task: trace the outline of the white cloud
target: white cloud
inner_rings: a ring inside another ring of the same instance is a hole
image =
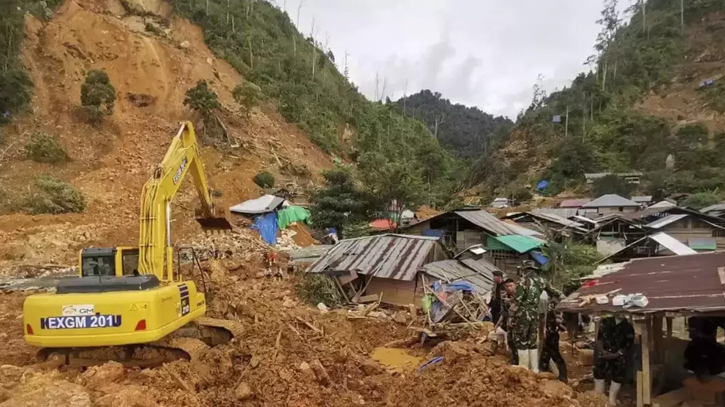
[[[599,29],[596,22],[603,4],[593,0],[303,0],[299,21],[300,30],[309,35],[314,17],[317,39],[324,44],[329,35],[329,46],[335,55],[339,66],[343,66],[345,51],[351,54],[348,61],[351,78],[367,97],[374,98],[376,73],[381,78],[378,93],[382,92],[384,77],[386,85],[386,96],[396,99],[402,96],[406,85],[409,94],[425,88],[439,92],[454,102],[477,106],[487,112],[513,117],[530,103],[533,85],[540,73],[546,78],[544,83],[548,91],[565,86],[584,68],[583,63],[593,52],[593,44]],[[293,21],[297,21],[298,0],[277,0],[278,6],[286,8]]]

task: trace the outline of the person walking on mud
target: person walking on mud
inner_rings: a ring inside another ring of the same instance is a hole
[[[494,329],[495,332],[502,331],[506,345],[511,354],[511,358],[510,363],[513,365],[518,365],[518,355],[515,346],[511,337],[511,331],[512,325],[510,315],[510,307],[515,295],[516,287],[515,281],[511,279],[506,279],[502,284],[504,288],[504,293],[501,299],[501,312]]]
[[[535,373],[539,373],[538,332],[540,319],[539,304],[543,292],[547,291],[552,296],[556,295],[556,291],[552,289],[539,274],[540,269],[530,261],[526,261],[518,269],[519,277],[513,302],[510,308],[510,314],[512,325],[511,332],[512,341],[517,350],[518,356],[518,366],[530,369]]]
[[[560,313],[555,312],[556,304],[563,298],[563,294],[552,288],[550,289],[558,294],[549,300],[546,318],[545,338],[539,365],[543,369],[551,372],[550,363],[552,361],[556,364],[558,372],[558,377],[560,381],[567,383],[567,369],[565,361],[562,356],[559,348],[560,332],[566,331],[563,325],[563,320]]]

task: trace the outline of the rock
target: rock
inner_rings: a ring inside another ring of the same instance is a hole
[[[104,396],[97,398],[94,403],[94,407],[159,407],[158,403],[151,397],[149,397],[149,389],[141,386],[131,385],[125,386],[117,385],[115,386],[121,387],[115,389]]]
[[[287,297],[288,298],[285,298],[282,305],[286,308],[292,308],[296,306],[296,302],[291,298]]]
[[[235,390],[235,394],[239,400],[243,400],[248,399],[252,397],[252,391],[249,385],[245,382],[241,382],[236,388]]]
[[[317,378],[311,366],[306,362],[302,362],[299,367],[300,372],[304,375],[303,376],[311,378],[313,380],[317,380]]]
[[[179,47],[183,49],[187,49],[190,48],[191,45],[189,41],[184,41],[179,44]]]
[[[370,311],[372,312],[368,313],[368,316],[374,318],[386,319],[387,317],[387,316],[384,312],[376,311]]]
[[[214,62],[212,58],[210,57],[206,59],[206,61],[209,65],[213,65],[213,61]]]
[[[399,311],[394,314],[392,320],[397,323],[403,325],[407,324],[407,317],[405,312],[403,311]]]
[[[293,377],[291,372],[288,370],[283,368],[278,373],[281,379],[288,382],[292,380]]]
[[[318,311],[319,309],[322,314],[329,312],[329,310],[327,306],[323,303],[318,303],[317,305]]]
[[[82,386],[63,380],[50,380],[44,377],[36,378],[34,377],[14,392],[13,396],[0,404],[0,407],[91,407],[91,401],[88,393]]]
[[[544,393],[547,397],[554,398],[571,398],[574,394],[572,388],[566,384],[560,381],[554,380],[546,380],[541,387]]]
[[[254,369],[259,366],[261,359],[262,358],[257,355],[253,355],[250,361],[250,366],[253,370]]]
[[[318,382],[323,385],[326,385],[330,383],[330,379],[327,372],[319,360],[314,360],[310,366],[313,371]]]
[[[19,382],[21,378],[25,371],[25,369],[17,366],[11,365],[2,365],[0,368],[0,383],[8,383]]]
[[[117,362],[112,361],[100,366],[90,367],[87,371],[82,374],[81,379],[85,386],[91,388],[96,388],[105,386],[109,384],[122,381],[125,376],[125,369],[123,365]]]

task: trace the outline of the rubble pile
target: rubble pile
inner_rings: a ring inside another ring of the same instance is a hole
[[[0,302],[14,311],[0,316],[0,328],[8,332],[5,342],[13,344],[13,349],[0,351],[0,407],[18,406],[35,407],[59,405],[81,407],[156,407],[173,405],[180,407],[284,406],[301,407],[376,406],[394,407],[447,405],[455,400],[458,404],[514,407],[536,405],[555,407],[602,407],[598,404],[579,404],[577,395],[570,387],[555,383],[555,378],[509,367],[503,358],[491,357],[486,346],[473,339],[466,342],[443,342],[431,350],[415,345],[418,334],[407,327],[415,316],[415,310],[383,311],[372,305],[359,307],[351,313],[347,310],[333,311],[303,304],[295,294],[299,276],[270,277],[262,273],[270,248],[253,236],[234,234],[201,236],[189,244],[209,253],[202,265],[209,275],[208,316],[241,322],[246,330],[229,343],[210,348],[199,359],[169,363],[154,369],[129,368],[110,363],[83,371],[66,367],[56,370],[48,370],[33,364],[33,349],[23,343],[20,319],[23,293],[0,294]],[[396,346],[414,354],[413,360],[421,360],[423,368],[414,365],[407,369],[390,369],[372,357],[377,349]]]

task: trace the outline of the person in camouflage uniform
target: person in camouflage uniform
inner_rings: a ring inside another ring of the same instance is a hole
[[[507,344],[511,354],[511,358],[510,363],[513,365],[518,365],[518,354],[514,343],[511,336],[511,330],[513,326],[510,316],[510,307],[515,295],[516,285],[512,279],[508,279],[503,283],[505,290],[505,292],[501,299],[501,312],[499,320],[496,327],[500,326],[506,333],[507,337]]]
[[[510,308],[511,328],[511,337],[517,350],[519,362],[518,366],[529,368],[533,371],[539,373],[539,360],[537,340],[540,317],[539,310],[539,305],[542,293],[552,291],[550,287],[538,273],[539,269],[531,261],[526,261],[519,269],[520,278],[517,285],[513,303]]]
[[[545,338],[539,365],[544,369],[550,371],[549,365],[551,361],[556,363],[559,375],[559,380],[567,384],[567,369],[565,361],[561,355],[559,346],[560,332],[566,331],[563,325],[563,320],[560,313],[555,312],[556,305],[563,297],[564,294],[553,288],[549,289],[556,294],[554,298],[550,298],[547,311],[546,320]]]
[[[616,318],[611,316],[601,319],[600,325],[595,347],[596,356],[593,371],[596,391],[604,393],[605,379],[609,376],[611,383],[609,394],[609,401],[610,405],[616,405],[616,397],[623,382],[626,378],[626,355],[634,343],[635,333],[631,324],[624,318]]]

